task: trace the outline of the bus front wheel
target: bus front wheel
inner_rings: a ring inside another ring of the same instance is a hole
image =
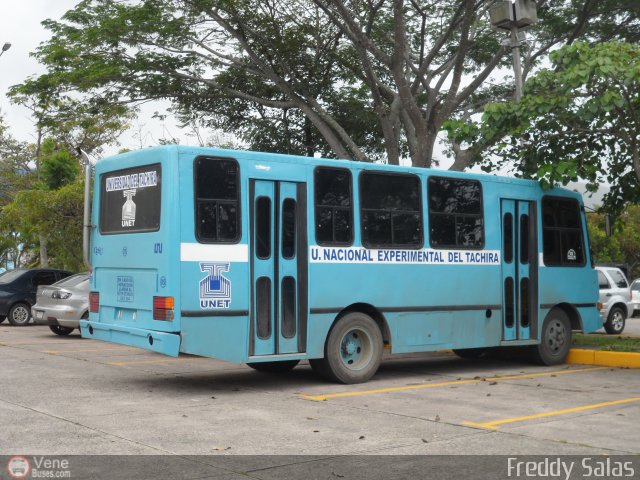
[[[312,368],[322,376],[329,380],[347,384],[363,383],[369,380],[377,371],[381,362],[383,350],[383,339],[379,328],[375,321],[369,316],[359,312],[352,312],[339,319],[331,330],[325,346],[325,357],[321,359],[315,359],[310,361]]]
[[[532,347],[532,354],[534,361],[543,365],[557,365],[564,362],[571,346],[571,323],[566,313],[560,309],[555,308],[548,313],[544,320],[541,335],[541,343]]]
[[[284,373],[288,372],[294,368],[299,362],[299,360],[287,360],[283,361],[263,362],[247,363],[248,366],[253,369],[260,372],[273,373]]]

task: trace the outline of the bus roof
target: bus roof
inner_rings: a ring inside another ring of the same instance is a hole
[[[343,167],[357,170],[365,168],[372,170],[405,173],[436,175],[480,180],[484,182],[489,182],[513,184],[536,189],[540,189],[538,181],[483,173],[475,173],[408,166],[400,166],[377,163],[366,163],[352,160],[332,159],[246,150],[236,150],[219,148],[176,145],[165,145],[127,152],[102,159],[97,164],[99,171],[109,171],[127,167],[121,163],[135,159],[137,164],[156,161],[159,152],[165,157],[176,157],[183,155],[198,156],[202,155],[231,157],[241,161],[290,163],[300,165]],[[575,191],[560,187],[548,190],[548,194],[560,193],[566,196],[571,196],[582,199],[582,195]]]

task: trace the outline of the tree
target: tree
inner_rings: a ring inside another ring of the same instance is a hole
[[[591,214],[587,216],[591,248],[596,262],[607,262],[620,263],[628,265],[631,279],[640,277],[640,205],[634,204],[627,206],[616,220],[614,224],[613,232],[611,237],[606,237],[604,228],[605,220],[604,215],[600,213]]]
[[[96,104],[118,102],[133,103],[154,99],[171,99],[176,111],[187,118],[197,117],[207,126],[233,130],[254,148],[293,153],[316,153],[360,160],[383,160],[394,165],[407,156],[415,166],[430,166],[438,134],[447,120],[466,122],[491,101],[510,97],[512,87],[489,82],[499,67],[509,66],[508,52],[488,23],[487,12],[492,0],[417,1],[409,0],[142,0],[133,3],[113,0],[83,0],[59,21],[46,21],[53,37],[39,48],[35,56],[48,67],[48,74],[28,81],[54,85],[61,91],[89,92]],[[615,38],[630,41],[640,40],[640,13],[635,0],[539,0],[539,26],[532,31],[533,39],[524,50],[526,77],[551,50],[579,39],[599,41]],[[477,157],[477,148],[468,151],[453,135],[451,148],[455,158],[454,169],[463,170]]]
[[[619,212],[627,202],[640,202],[640,46],[622,42],[608,42],[593,45],[578,43],[565,47],[551,54],[552,68],[542,70],[527,82],[524,96],[519,103],[507,102],[487,105],[480,125],[451,124],[452,134],[473,143],[479,154],[484,153],[484,165],[487,170],[494,166],[495,158],[487,154],[497,153],[501,166],[511,162],[521,176],[536,177],[546,186],[582,179],[588,181],[588,190],[595,191],[603,181],[612,187],[604,201],[606,206]],[[496,145],[495,149],[485,150],[485,145]]]

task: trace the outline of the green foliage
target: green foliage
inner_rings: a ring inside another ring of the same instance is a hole
[[[65,185],[70,183],[77,179],[80,172],[80,166],[77,159],[70,154],[66,149],[57,149],[55,141],[50,138],[44,141],[42,145],[42,157],[40,162],[41,166],[40,172],[43,180],[49,189],[54,190],[58,189]]]
[[[27,250],[39,244],[39,235],[46,235],[50,266],[68,269],[72,271],[78,271],[82,269],[82,255],[81,248],[82,240],[83,182],[77,180],[56,190],[35,189],[18,191],[12,202],[4,207],[0,213],[0,231],[19,232],[19,239]]]
[[[578,180],[586,180],[589,191],[595,191],[601,183],[606,182],[611,185],[611,191],[605,198],[605,206],[611,210],[619,210],[628,202],[640,202],[640,46],[622,42],[608,42],[597,44],[575,43],[552,53],[550,59],[554,68],[542,70],[527,82],[522,100],[518,103],[509,102],[487,105],[480,124],[467,141],[473,142],[477,152],[483,152],[484,168],[488,170],[494,168],[495,154],[499,156],[499,166],[514,165],[519,175],[536,178],[546,187]],[[461,135],[465,132],[459,126],[451,135]],[[492,149],[483,149],[490,144]]]
[[[605,263],[610,262],[627,264],[630,268],[631,279],[640,277],[640,205],[627,205],[615,220],[611,237],[607,237],[605,233],[605,216],[600,213],[591,213],[587,215],[590,242],[595,261]]]
[[[478,128],[465,131],[462,125],[488,102],[509,98],[513,87],[486,82],[493,70],[511,65],[508,50],[500,45],[501,35],[490,28],[486,12],[492,1],[361,2],[349,0],[141,0],[133,3],[116,0],[83,0],[60,20],[43,22],[53,35],[34,55],[47,67],[47,73],[16,87],[16,94],[54,90],[59,93],[74,91],[88,95],[92,108],[157,99],[170,99],[174,111],[184,120],[197,121],[198,126],[233,133],[252,148],[279,152],[312,154],[396,163],[402,158],[411,158],[414,165],[429,166],[437,135],[443,128],[449,132],[455,148],[457,140],[470,141],[479,135]],[[639,14],[632,0],[549,0],[539,3],[539,23],[529,33],[533,40],[523,47],[527,72],[536,67],[552,49],[576,40],[599,41],[615,38],[632,42],[640,39]],[[477,142],[467,158],[476,159],[492,142]],[[39,97],[41,102],[56,96]],[[469,166],[466,160],[457,167]]]

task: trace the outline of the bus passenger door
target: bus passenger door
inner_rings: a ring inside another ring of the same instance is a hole
[[[250,341],[249,356],[290,354],[306,352],[307,288],[306,193],[306,185],[301,183],[260,180],[250,180],[251,262],[252,281],[251,290]]]
[[[506,199],[501,199],[502,227],[503,317],[503,340],[527,340],[532,338],[531,332],[536,332],[538,305],[538,283],[537,266],[538,262],[535,206],[534,202]]]

